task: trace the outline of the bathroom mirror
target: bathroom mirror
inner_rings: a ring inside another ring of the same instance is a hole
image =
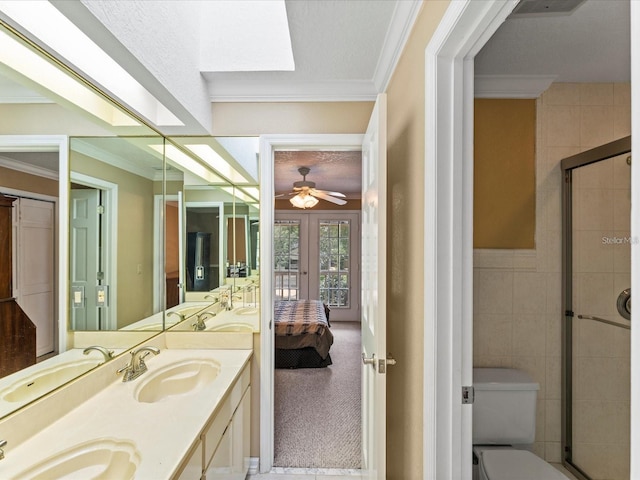
[[[133,330],[162,331],[162,296],[163,261],[161,253],[163,243],[162,232],[163,215],[162,202],[153,201],[156,195],[163,196],[163,137],[151,136],[147,137],[71,137],[69,144],[69,219],[70,303],[69,315],[70,329],[78,331]]]
[[[167,253],[167,272],[178,272],[167,276],[167,292],[172,288],[176,289],[172,305],[177,304],[176,311],[192,312],[191,306],[220,300],[220,292],[230,288],[235,294],[236,305],[242,306],[245,297],[243,289],[245,284],[259,285],[257,262],[252,270],[249,264],[252,250],[257,257],[257,243],[251,243],[250,213],[255,221],[258,215],[256,138],[240,137],[234,138],[189,137],[169,139],[174,144],[167,149],[167,210],[172,209],[175,213],[167,213],[167,249],[171,243],[179,246]],[[211,166],[215,169],[213,177],[210,171],[198,172],[197,168],[188,168],[184,154],[194,157],[199,164]],[[257,242],[258,228],[257,223],[253,228],[253,234]],[[171,241],[169,232],[175,232]]]
[[[0,378],[0,418],[10,413],[91,369],[105,360],[98,351],[84,356],[74,337],[81,333],[68,328],[70,296],[68,272],[72,271],[68,261],[68,202],[71,190],[68,180],[69,160],[76,165],[80,158],[97,161],[98,138],[107,137],[113,143],[123,142],[118,135],[145,137],[148,143],[162,144],[163,138],[77,79],[74,75],[51,62],[33,46],[16,37],[0,22],[0,34],[6,47],[19,51],[19,55],[0,59],[0,121],[0,191],[15,198],[13,210],[14,225],[12,239],[12,277],[13,294],[18,303],[36,325],[36,362]],[[75,170],[81,177],[73,187],[83,185],[76,190],[96,190],[110,180],[96,173],[102,169],[90,170],[88,161]],[[104,289],[100,292],[85,285],[83,300],[89,297],[110,303],[113,294],[122,299],[122,293],[118,291],[118,281],[114,279],[115,288]],[[85,315],[74,318],[75,326],[98,330],[114,319],[103,316],[91,318]],[[140,312],[126,313],[125,318],[129,318],[155,311],[149,306],[154,294],[145,279]],[[117,355],[147,338],[155,332],[139,332],[118,342]],[[113,249],[111,260],[115,264],[126,262],[127,248]],[[55,74],[73,86],[68,90],[60,89],[47,82]],[[69,92],[82,93],[97,110],[81,103]],[[144,270],[156,263],[145,260],[133,264],[137,274],[137,263],[143,264],[141,276],[152,276]],[[155,160],[156,175],[162,178],[162,154],[161,150]],[[28,61],[39,62],[29,72],[22,68]],[[134,164],[137,157],[127,155],[126,164]],[[28,381],[29,388],[19,390],[20,382]],[[162,193],[162,181],[152,187]],[[129,225],[123,225],[117,229],[122,235]],[[86,177],[92,177],[98,182],[92,185]],[[74,143],[74,151],[69,151],[70,143]],[[113,328],[120,328],[117,318]],[[96,193],[86,195],[95,199]],[[122,192],[126,186],[118,184]]]

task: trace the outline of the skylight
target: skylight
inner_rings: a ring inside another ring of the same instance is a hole
[[[240,2],[232,0],[218,0],[210,2],[204,2],[202,15],[200,59],[200,71],[205,72],[260,71],[293,71],[295,68],[286,8],[284,0],[249,0]]]

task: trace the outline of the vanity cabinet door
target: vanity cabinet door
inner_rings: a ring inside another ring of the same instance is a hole
[[[233,478],[232,473],[232,427],[230,423],[224,432],[216,450],[203,477],[203,480],[229,480]]]
[[[251,396],[250,394],[251,388],[248,387],[234,415],[231,423],[232,437],[232,474],[231,478],[235,480],[244,480],[247,474],[250,461],[250,400]]]
[[[180,474],[174,479],[179,480],[201,480],[203,477],[203,457],[202,442],[198,441],[195,447],[191,452],[189,458],[184,466],[184,468]]]

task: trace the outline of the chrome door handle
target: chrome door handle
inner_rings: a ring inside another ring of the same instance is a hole
[[[362,360],[364,365],[371,365],[375,367],[376,361],[375,354],[374,354],[369,358],[366,357],[364,351],[362,354]]]

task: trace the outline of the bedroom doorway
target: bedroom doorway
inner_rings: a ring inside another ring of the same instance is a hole
[[[335,470],[360,472],[362,457],[361,385],[360,260],[360,231],[361,153],[357,150],[337,152],[328,147],[326,151],[296,151],[304,158],[294,165],[295,152],[276,152],[275,182],[277,195],[281,196],[292,185],[278,176],[278,161],[284,158],[293,173],[301,166],[309,165],[319,187],[346,193],[349,203],[341,208],[324,201],[312,209],[293,209],[288,199],[279,200],[277,196],[272,226],[274,258],[272,295],[275,302],[318,300],[328,307],[329,328],[333,341],[329,352],[330,364],[321,368],[310,368],[313,364],[299,364],[301,368],[287,368],[276,359],[274,373],[274,468],[300,469],[298,473],[304,473],[310,469]],[[349,174],[339,174],[341,183],[333,183],[334,170],[339,166],[351,169]],[[352,191],[348,190],[345,177],[350,177]]]

